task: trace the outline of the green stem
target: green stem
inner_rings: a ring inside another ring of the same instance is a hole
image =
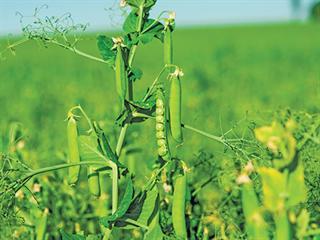
[[[80,110],[80,111],[86,120],[90,128],[90,130],[92,130],[93,132],[94,128],[90,119],[83,109],[79,104],[78,106],[76,106],[70,109],[70,113],[71,112],[76,109]]]
[[[209,138],[211,139],[219,142],[225,144],[225,142],[222,137],[216,136],[203,131],[190,126],[185,124],[181,124],[184,128],[192,131]]]
[[[24,38],[24,39],[19,40],[13,43],[8,45],[4,50],[0,52],[0,55],[7,51],[7,50],[11,50],[18,46],[23,44],[28,41],[30,40],[28,38]]]
[[[139,17],[138,22],[137,31],[140,35],[141,32],[143,20],[143,15],[144,5],[144,1],[139,8],[139,12],[138,15]],[[138,45],[139,44],[136,44],[132,46],[129,56],[128,60],[128,64],[131,69],[133,61],[133,60],[136,53],[136,52]]]
[[[132,219],[128,218],[126,219],[122,219],[123,221],[137,226],[142,228],[146,230],[150,229],[147,227],[149,226],[147,226],[136,221]]]
[[[156,24],[157,24],[157,21],[158,23],[160,19],[161,21],[161,16],[166,13],[170,13],[170,11],[169,11],[165,10],[167,11],[162,11],[158,16],[152,23],[153,24],[151,24],[140,33],[143,34],[148,31]]]
[[[142,101],[143,102],[145,102],[150,95],[154,88],[157,83],[165,70],[169,67],[175,66],[176,68],[176,65],[171,65],[171,64],[169,65],[165,65],[159,73],[158,75],[153,82],[149,88],[145,96]]]
[[[116,164],[113,164],[112,167],[112,213],[113,215],[116,211],[118,207],[118,168]]]
[[[106,165],[112,168],[112,164],[110,164],[114,162],[102,161],[84,161],[76,163],[71,163],[61,164],[53,166],[47,167],[32,171],[22,179],[18,186],[15,190],[17,191],[26,184],[26,182],[30,180],[33,177],[37,175],[53,171],[71,167],[83,165]]]
[[[306,237],[316,235],[320,235],[320,229],[313,229],[308,231],[302,236]]]
[[[129,126],[127,122],[121,129],[120,132],[116,148],[116,155],[119,159],[120,156],[123,144],[128,126]]]
[[[79,50],[75,47],[73,47],[66,45],[54,40],[50,41],[50,43],[51,43],[61,47],[71,51],[74,52],[74,53],[87,58],[92,60],[107,64],[107,62],[106,61],[102,59],[91,55],[86,53]]]
[[[203,183],[197,188],[192,192],[192,196],[196,196],[198,193],[199,192],[212,181],[216,179],[217,178],[213,176],[211,177]]]

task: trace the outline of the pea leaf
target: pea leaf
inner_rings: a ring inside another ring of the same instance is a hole
[[[128,0],[125,2],[129,3],[127,4],[131,6],[131,7],[138,8],[142,5],[144,4],[144,0]]]
[[[138,23],[138,17],[135,13],[135,12],[132,11],[127,17],[123,25],[123,29],[128,35],[128,33],[132,33],[137,31]]]
[[[147,9],[149,9],[153,6],[154,6],[157,0],[127,0],[128,5],[129,5],[137,10],[140,6],[142,6]]]
[[[132,68],[129,75],[129,80],[134,82],[135,81],[141,79],[141,78],[143,74],[143,72],[138,68]]]
[[[116,220],[120,218],[125,214],[129,207],[133,196],[133,186],[131,178],[129,178],[128,181],[126,189],[120,204],[118,208],[115,213],[109,216],[103,217],[100,220],[101,224],[105,226],[106,227],[110,227]]]
[[[145,6],[144,4],[145,8],[150,8],[154,6],[156,4],[157,0],[146,0],[145,2]]]
[[[150,110],[154,108],[155,104],[155,99],[150,98],[149,100],[148,98],[148,100],[144,102],[140,101],[128,101],[130,105],[131,105],[136,108],[142,110]]]
[[[92,135],[80,135],[78,138],[79,145],[79,149],[80,155],[82,160],[87,159],[101,159],[101,154],[98,150],[98,142],[96,136]]]
[[[143,225],[148,226],[152,221],[155,216],[158,212],[159,204],[159,194],[156,185],[154,185],[151,190],[140,192],[134,199],[131,203],[126,213],[116,224],[117,227],[121,227],[127,229],[131,229],[136,227],[137,226],[130,224],[128,224],[124,221],[127,219],[131,219]]]
[[[306,209],[302,209],[302,210],[298,217],[297,218],[297,226],[299,226],[295,229],[297,229],[297,235],[298,239],[304,239],[305,234],[306,234],[310,218],[310,215]]]
[[[116,51],[112,50],[113,44],[114,44],[112,39],[109,37],[103,35],[99,35],[97,38],[97,45],[99,50],[102,57],[107,63],[111,68],[114,64],[115,63]]]
[[[87,236],[86,239],[87,240],[101,240],[102,238],[102,236],[100,235],[95,235],[91,234]]]
[[[84,236],[73,234],[66,233],[64,230],[60,230],[60,232],[62,240],[86,240],[86,238]]]
[[[307,195],[307,190],[304,181],[304,169],[302,164],[300,160],[298,165],[294,171],[290,173],[288,183],[288,190],[289,196],[288,201],[287,203],[288,207],[293,207],[298,204],[302,202],[306,201]]]
[[[100,127],[95,121],[94,123],[96,135],[98,136],[98,141],[101,151],[106,155],[108,159],[117,164],[118,167],[125,168],[125,166],[119,162],[117,157],[110,146],[109,142],[103,131]]]
[[[164,235],[161,228],[159,221],[159,213],[158,211],[156,215],[153,219],[149,226],[149,228],[145,235],[144,236],[144,240],[162,240],[164,237]]]
[[[163,33],[164,28],[163,24],[158,21],[154,19],[148,19],[144,25],[143,30],[144,34],[142,34],[139,38],[140,41],[144,44],[146,44],[153,40],[154,37],[160,39],[162,42],[163,40]]]
[[[281,172],[277,170],[272,168],[263,167],[258,170],[262,180],[262,186],[264,206],[269,210],[272,212],[275,212],[284,210],[285,206],[285,202],[288,196],[287,189],[287,174]]]

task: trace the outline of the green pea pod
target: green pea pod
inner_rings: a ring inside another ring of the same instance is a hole
[[[119,96],[122,101],[125,101],[128,85],[127,75],[124,61],[123,56],[122,50],[120,45],[117,46],[117,51],[115,63],[115,69],[116,85],[116,89]]]
[[[164,64],[167,65],[167,64],[169,65],[173,64],[173,46],[172,33],[172,29],[168,25],[164,31],[164,45],[163,43],[164,49],[163,57],[164,59]]]
[[[288,240],[292,239],[292,237],[290,229],[291,228],[290,225],[286,210],[283,210],[273,214],[275,225],[276,226],[275,237],[276,240]]]
[[[261,239],[262,240],[267,240],[269,239],[268,235],[267,224],[266,224],[260,211],[260,208],[256,193],[255,193],[254,189],[253,184],[250,179],[249,181],[244,182],[242,186],[241,185],[242,191],[242,206],[246,222],[245,229],[246,227],[247,236],[249,240]]]
[[[88,186],[89,188],[90,193],[95,197],[99,198],[101,193],[100,186],[99,173],[100,172],[96,171],[95,167],[91,166],[90,165],[87,169]]]
[[[186,197],[187,179],[186,172],[184,171],[183,175],[180,175],[176,177],[174,184],[173,204],[172,205],[172,217],[173,227],[176,234],[179,239],[187,239],[186,223],[185,218],[185,201]]]
[[[74,117],[72,116],[71,116],[68,121],[67,129],[68,149],[68,162],[71,163],[79,163],[80,161],[79,149],[78,142],[78,134],[77,123]],[[68,183],[72,185],[76,183],[78,180],[79,173],[80,169],[80,166],[76,166],[72,167],[68,167]]]
[[[171,160],[170,154],[169,147],[167,139],[166,114],[166,108],[165,99],[163,91],[161,87],[159,87],[157,91],[156,110],[156,136],[158,149],[158,153],[161,158],[167,161]]]
[[[47,225],[48,211],[49,213],[48,209],[45,209],[43,213],[42,213],[40,217],[37,221],[36,228],[36,240],[45,240],[46,229]]]
[[[183,141],[182,129],[181,124],[181,83],[179,75],[179,71],[178,69],[175,73],[171,74],[170,85],[169,106],[169,112],[170,128],[171,134],[174,140],[179,143],[182,143]]]

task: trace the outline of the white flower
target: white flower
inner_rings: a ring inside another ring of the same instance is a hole
[[[236,181],[238,185],[239,184],[240,186],[240,184],[249,183],[251,181],[248,175],[246,174],[241,174],[237,179]]]
[[[126,0],[120,0],[120,7],[126,7],[127,3]]]
[[[112,49],[116,49],[118,45],[119,46],[120,44],[121,47],[125,47],[124,42],[123,44],[124,40],[120,37],[112,37],[112,39],[114,43],[113,47],[112,48]]]
[[[245,167],[244,166],[244,171],[248,174],[252,173],[254,171],[254,167],[252,163],[252,161],[249,161]]]
[[[172,11],[169,13],[168,19],[171,20],[175,20],[176,16],[176,12]]]
[[[18,190],[15,194],[15,197],[20,200],[24,198],[24,194],[22,190]]]
[[[183,71],[179,68],[176,68],[174,72],[173,71],[172,76],[177,77],[183,77],[184,75]]]
[[[37,183],[36,182],[33,186],[33,192],[35,192],[36,193],[41,191],[41,185]]]
[[[16,148],[17,146],[17,150],[18,148],[20,150],[24,148],[25,144],[25,141],[24,140],[20,140],[17,144]]]
[[[163,186],[165,192],[167,193],[171,192],[172,188],[171,186],[166,183],[164,183]]]

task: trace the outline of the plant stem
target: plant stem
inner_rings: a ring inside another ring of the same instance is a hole
[[[50,41],[50,43],[51,43],[61,47],[71,51],[74,52],[74,53],[87,58],[92,60],[107,64],[107,62],[106,61],[102,59],[91,55],[86,53],[79,50],[75,47],[73,47],[66,45],[54,40]]]
[[[121,129],[120,132],[116,148],[116,155],[119,159],[121,152],[121,148],[122,150],[123,143],[125,139],[126,132],[128,127],[128,126],[127,122]]]
[[[225,144],[225,142],[222,137],[216,136],[203,131],[190,126],[185,124],[182,124],[180,125],[186,129],[190,130],[204,136],[216,141],[220,142],[221,143]]]
[[[125,219],[123,219],[123,221],[137,226],[142,228],[146,230],[150,229],[148,227],[148,226],[145,225],[140,223],[139,222],[129,218]]]
[[[150,95],[156,84],[159,80],[161,76],[165,70],[168,66],[164,66],[160,72],[151,85],[142,101],[143,102],[145,102]]]
[[[28,181],[33,177],[37,175],[53,171],[71,167],[83,165],[106,165],[112,168],[112,164],[110,164],[114,162],[102,161],[81,161],[83,162],[73,163],[69,163],[56,165],[39,169],[32,171],[26,176],[23,178],[20,184],[15,190],[17,191]]]
[[[113,164],[112,167],[112,213],[113,215],[116,211],[118,207],[118,168],[116,164]]]

